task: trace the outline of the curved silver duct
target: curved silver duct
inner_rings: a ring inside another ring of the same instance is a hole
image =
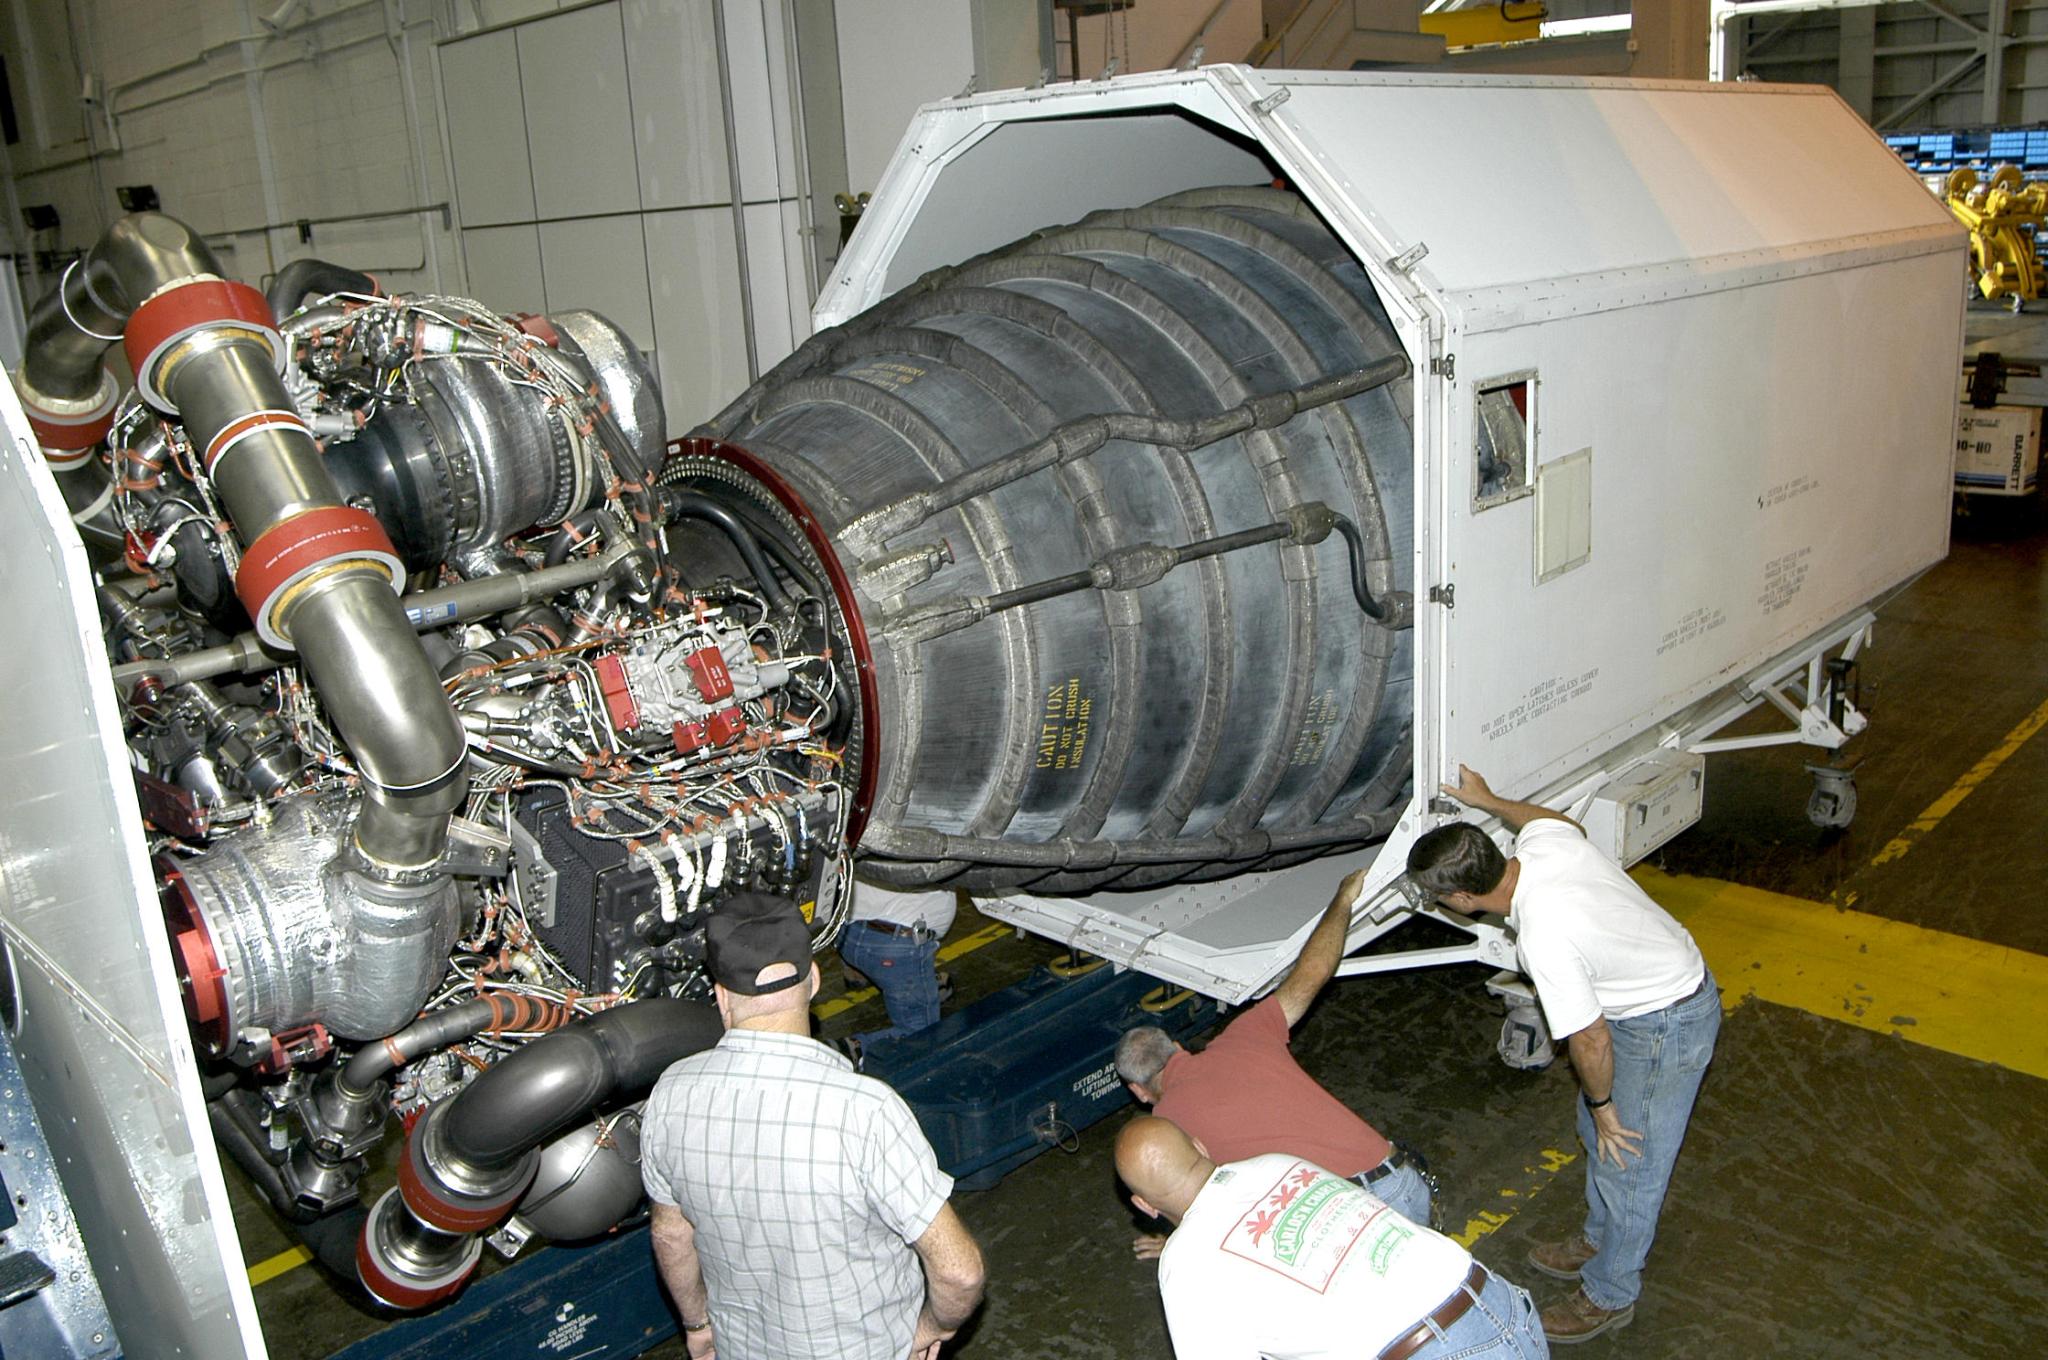
[[[433,944],[454,904],[439,866],[451,813],[465,793],[463,732],[396,596],[404,581],[395,548],[374,517],[346,503],[280,375],[291,354],[261,293],[221,278],[211,252],[185,225],[159,214],[141,214],[121,220],[33,311],[18,389],[42,432],[55,422],[61,447],[85,437],[91,410],[112,410],[112,380],[100,364],[109,344],[122,340],[143,400],[180,420],[239,536],[243,550],[234,585],[261,637],[274,648],[295,649],[367,788],[350,833],[331,844],[317,834],[276,839],[302,857],[323,846],[321,895],[340,947],[349,947],[350,925],[367,912],[416,918],[383,934],[418,940],[421,977],[440,966]],[[195,862],[194,896],[208,915],[211,854]],[[425,996],[422,986],[408,981],[408,992],[374,999],[409,1014]],[[328,1018],[317,1010],[289,1017],[287,1024]],[[255,942],[219,939],[215,944],[232,952]],[[217,848],[231,863],[242,849]]]

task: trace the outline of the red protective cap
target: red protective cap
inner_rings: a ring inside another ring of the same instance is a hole
[[[364,1287],[374,1298],[390,1307],[407,1311],[423,1310],[459,1291],[474,1274],[475,1265],[450,1280],[425,1288],[408,1285],[386,1269],[370,1249],[367,1237],[371,1227],[367,1222],[358,1239],[356,1261],[359,1277]]]
[[[632,731],[639,726],[639,715],[622,659],[615,655],[606,655],[597,659],[594,665],[602,696],[614,728],[622,732]]]
[[[306,511],[277,522],[246,549],[236,576],[236,590],[260,636],[275,647],[291,646],[272,609],[280,614],[292,587],[310,575],[332,565],[353,564],[380,571],[396,590],[402,588],[405,573],[387,533],[371,514],[351,507],[335,506]]]
[[[721,651],[716,645],[707,645],[686,658],[684,662],[693,675],[695,688],[706,703],[714,703],[730,697],[733,693],[733,684]]]
[[[535,314],[515,314],[512,318],[517,329],[536,338],[551,348],[560,348],[560,339],[558,331],[547,317]]]
[[[145,301],[131,316],[123,332],[124,349],[134,373],[136,389],[155,406],[171,412],[177,410],[162,385],[161,363],[169,350],[181,340],[197,332],[222,325],[258,334],[282,372],[291,353],[276,328],[274,316],[262,293],[245,284],[213,278],[200,278],[168,288]]]
[[[174,963],[189,1020],[211,1056],[223,1054],[229,1045],[229,1006],[224,969],[219,965],[212,941],[180,871],[161,860],[157,866],[162,879],[161,900],[172,938]]]
[[[674,723],[672,734],[675,747],[679,754],[687,755],[707,745],[710,741],[706,723],[701,721],[686,724],[681,722]]]
[[[83,462],[92,449],[104,439],[113,424],[112,411],[75,423],[46,417],[33,407],[26,407],[25,412],[48,461],[56,465],[65,466]]]
[[[742,710],[736,706],[722,710],[705,720],[706,735],[712,744],[723,746],[738,738],[747,728]]]

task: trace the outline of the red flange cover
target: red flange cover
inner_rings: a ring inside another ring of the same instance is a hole
[[[134,373],[137,390],[161,410],[177,410],[162,387],[158,365],[171,346],[192,333],[225,324],[260,334],[281,372],[289,358],[289,348],[278,333],[273,315],[262,293],[245,284],[214,278],[202,278],[170,287],[144,302],[130,317],[123,334],[124,349]]]

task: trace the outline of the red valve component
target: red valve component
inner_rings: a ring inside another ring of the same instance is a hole
[[[723,746],[738,738],[746,729],[744,714],[739,707],[733,706],[714,714],[704,722],[707,737],[712,744]]]
[[[633,730],[640,724],[637,705],[633,697],[622,659],[614,655],[607,655],[597,659],[594,665],[603,699],[615,729],[624,732]]]
[[[547,317],[535,314],[517,313],[510,316],[517,329],[537,339],[551,348],[560,348],[560,338],[556,329]]]
[[[707,645],[685,658],[685,664],[693,674],[695,687],[701,697],[707,704],[730,698],[734,692],[732,681],[721,651],[716,645]]]
[[[265,1075],[278,1076],[299,1064],[317,1062],[333,1050],[332,1040],[324,1026],[317,1022],[272,1036],[269,1049],[257,1065],[257,1070]]]
[[[703,721],[688,723],[678,722],[674,724],[672,734],[675,747],[679,754],[687,755],[709,744],[710,740],[707,723]]]

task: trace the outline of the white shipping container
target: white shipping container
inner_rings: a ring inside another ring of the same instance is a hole
[[[1466,762],[1506,794],[1578,806],[1657,748],[1708,752],[1770,742],[1838,749],[1864,720],[1835,696],[1825,658],[1866,641],[1869,603],[1942,558],[1947,546],[1966,235],[1859,117],[1826,88],[1548,77],[1466,77],[1212,67],[969,97],[925,107],[909,131],[815,311],[819,327],[841,323],[924,274],[1007,244],[1021,231],[1200,187],[1286,182],[1318,211],[1372,283],[1413,363],[1415,654],[1412,802],[1383,846],[1273,874],[1082,899],[1005,895],[985,907],[1000,918],[1234,1003],[1266,989],[1290,963],[1342,870],[1368,864],[1372,911],[1353,926],[1355,948],[1430,906],[1403,897],[1405,851],[1419,833],[1460,812],[1435,793]],[[1476,468],[1479,394],[1516,386],[1529,414],[1521,491],[1480,496]],[[1346,972],[1463,961],[1512,966],[1512,940],[1457,917],[1469,945],[1350,960]],[[1713,734],[1765,703],[1787,716],[1788,730],[1726,740]]]

